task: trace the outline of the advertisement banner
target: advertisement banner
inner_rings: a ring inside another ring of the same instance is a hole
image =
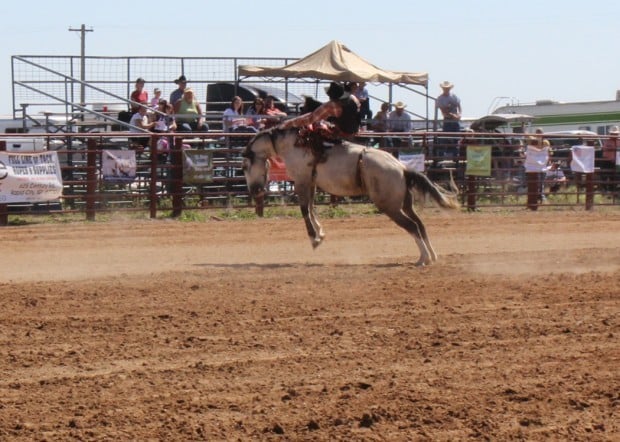
[[[466,151],[466,159],[467,161],[465,174],[471,176],[478,176],[487,177],[491,175],[491,146],[486,146],[468,145]]]
[[[213,152],[204,150],[194,149],[185,149],[183,152],[183,181],[188,184],[200,184],[212,182],[213,178]]]
[[[63,187],[60,167],[57,152],[44,152],[27,154],[6,152],[0,152],[0,203],[29,203],[51,201],[59,198],[62,194]]]
[[[590,173],[594,173],[595,157],[595,152],[593,146],[571,146],[572,157],[570,167],[573,172]]]
[[[415,171],[423,173],[425,170],[425,154],[407,154],[399,153],[398,157],[400,161],[404,165],[406,169]]]
[[[101,169],[103,180],[108,183],[117,183],[121,184],[126,183],[130,183],[134,181],[136,177],[136,160],[135,151],[131,150],[124,151],[120,150],[108,151],[110,150],[102,150]]]

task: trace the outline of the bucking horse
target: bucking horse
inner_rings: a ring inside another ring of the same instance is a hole
[[[326,149],[319,158],[313,148],[298,146],[299,129],[280,129],[276,127],[259,133],[250,140],[243,153],[243,170],[250,194],[255,199],[264,197],[268,183],[269,157],[278,156],[285,162],[287,172],[292,179],[311,244],[315,248],[321,244],[325,235],[314,211],[314,200],[316,188],[337,196],[368,196],[378,209],[413,236],[421,254],[416,266],[428,265],[438,259],[428,237],[425,226],[413,208],[414,192],[431,198],[442,208],[455,209],[459,207],[456,186],[451,182],[452,190],[446,190],[434,183],[421,173],[406,169],[404,165],[387,152],[346,141]]]

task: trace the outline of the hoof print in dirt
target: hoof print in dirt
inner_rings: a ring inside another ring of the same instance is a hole
[[[284,434],[284,430],[283,427],[276,423],[277,424],[274,424],[270,430],[272,432],[275,434]]]
[[[378,417],[375,416],[367,413],[366,414],[365,412],[360,421],[359,426],[364,428],[368,428],[372,427],[373,424],[378,421]]]
[[[313,420],[310,420],[307,425],[308,430],[311,431],[315,431],[320,429],[319,423]]]

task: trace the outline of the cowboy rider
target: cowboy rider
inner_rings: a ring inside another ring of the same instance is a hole
[[[329,138],[343,139],[350,139],[358,133],[360,126],[360,104],[354,95],[346,91],[344,86],[332,81],[326,90],[329,100],[311,112],[299,116],[285,121],[278,126],[282,129],[309,127],[325,119],[333,124],[327,129],[327,134]]]

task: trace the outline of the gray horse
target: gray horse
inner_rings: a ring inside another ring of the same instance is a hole
[[[273,156],[280,156],[285,163],[288,174],[292,179],[306,227],[313,247],[319,246],[325,235],[314,211],[314,199],[316,187],[336,196],[356,196],[367,195],[379,209],[414,237],[420,252],[420,258],[415,265],[422,266],[436,261],[437,256],[428,238],[424,224],[413,209],[413,191],[430,196],[440,207],[454,209],[459,207],[455,186],[451,193],[432,183],[425,175],[407,169],[389,153],[348,142],[327,149],[320,159],[308,148],[296,146],[298,129],[283,130],[275,128],[257,134],[250,142],[243,153],[243,169],[250,194],[255,198],[263,198],[268,180],[269,164],[267,160]]]

